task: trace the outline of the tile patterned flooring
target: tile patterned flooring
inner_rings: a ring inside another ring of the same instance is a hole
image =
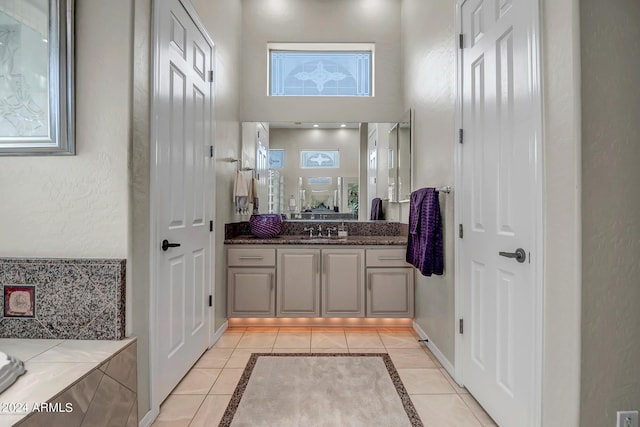
[[[223,414],[251,353],[310,352],[349,352],[353,353],[372,352],[389,354],[425,426],[442,427],[483,427],[496,425],[467,391],[457,385],[428,349],[416,341],[418,337],[411,328],[359,328],[250,327],[246,328],[229,328],[213,347],[205,352],[161,406],[161,411],[153,426],[158,427],[192,427],[217,425]]]

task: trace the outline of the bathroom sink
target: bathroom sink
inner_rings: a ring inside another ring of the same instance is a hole
[[[312,238],[306,237],[304,239],[305,241],[310,243],[311,244],[315,243],[319,244],[328,243],[334,243],[342,242],[346,241],[346,238],[330,237],[332,238],[322,237],[316,237]]]
[[[310,243],[327,243],[332,241],[335,239],[323,238],[308,238],[304,240],[308,241]]]

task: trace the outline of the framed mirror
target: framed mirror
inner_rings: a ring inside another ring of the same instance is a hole
[[[74,131],[74,77],[73,68],[74,0],[0,0],[0,155],[64,155],[75,154]]]

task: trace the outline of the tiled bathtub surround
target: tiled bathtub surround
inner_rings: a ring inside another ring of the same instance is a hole
[[[25,361],[26,373],[0,397],[1,402],[13,402],[13,408],[8,408],[0,414],[0,426],[14,425],[24,427],[59,426],[72,427],[89,426],[132,427],[137,426],[137,348],[135,338],[116,341],[107,341],[0,339],[1,348]],[[54,408],[51,412],[35,412],[32,407],[48,402]]]
[[[345,221],[344,223],[349,235],[366,236],[407,236],[408,232],[408,224],[395,222],[377,221],[360,222],[352,221]],[[316,229],[321,226],[325,229],[328,227],[336,227],[342,224],[341,222],[313,221],[285,221],[284,224],[282,235],[304,235],[309,233],[304,231],[304,228],[312,227]],[[241,235],[250,235],[249,222],[225,223],[225,240]]]
[[[4,317],[4,298],[0,298],[0,338],[83,339],[117,340],[124,338],[125,316],[125,260],[103,259],[28,259],[0,258],[0,290],[4,291],[4,286],[29,285],[35,286],[35,310],[34,317]]]

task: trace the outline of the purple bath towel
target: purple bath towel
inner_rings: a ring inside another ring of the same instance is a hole
[[[382,200],[379,198],[374,198],[372,201],[371,211],[370,216],[370,220],[385,220],[384,215],[382,207]]]
[[[412,192],[410,201],[408,242],[406,256],[406,261],[416,267],[424,276],[439,275],[443,275],[443,256],[442,223],[439,204],[438,191],[434,188],[423,188]]]

